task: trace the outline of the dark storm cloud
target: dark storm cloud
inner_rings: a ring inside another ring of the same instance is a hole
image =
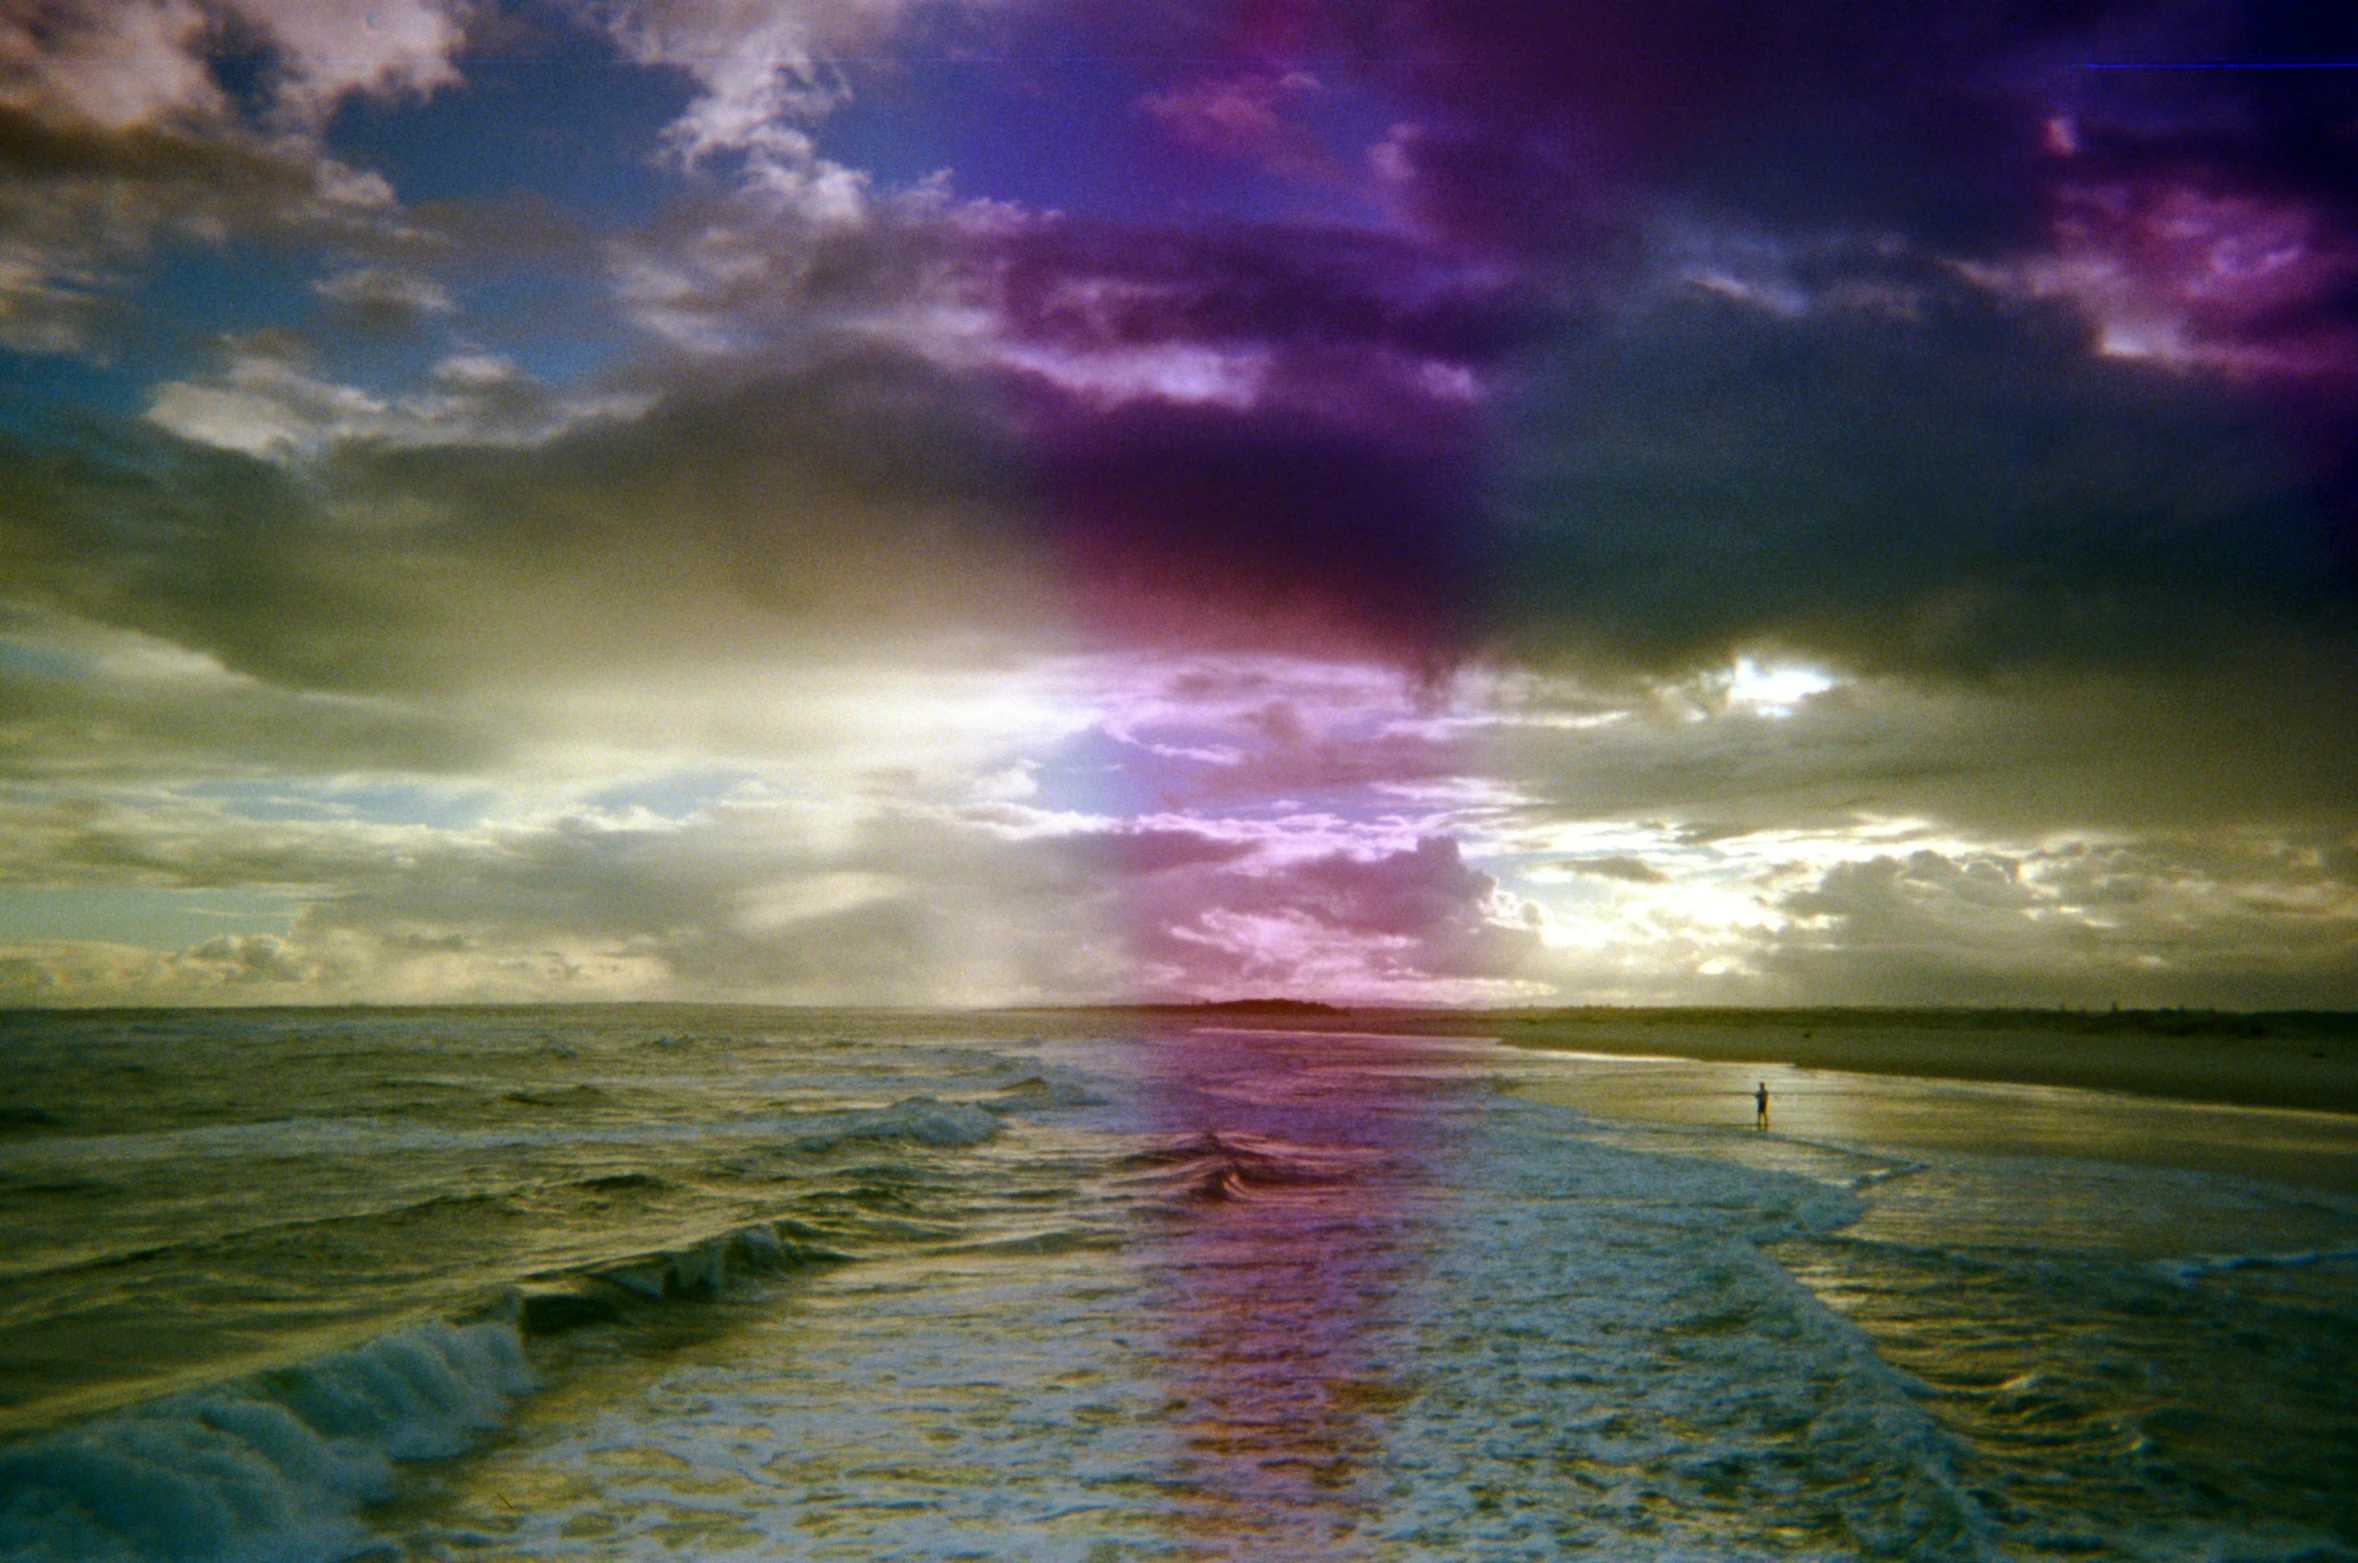
[[[1010,514],[1024,493],[1009,422],[988,384],[894,355],[853,353],[804,368],[666,397],[644,416],[599,424],[527,451],[462,450],[389,453],[356,461],[354,476],[364,489],[422,503],[462,524],[481,557],[522,573],[574,570],[621,588],[628,574],[722,597],[757,612],[846,624],[870,613],[945,611],[954,598],[983,618],[992,610],[968,572],[1003,563],[1028,545]]]
[[[1452,231],[1517,247],[1593,243],[1663,189],[1738,207],[1779,225],[1897,227],[1949,243],[1986,244],[2027,235],[2040,214],[2020,169],[2036,153],[2042,109],[2009,64],[2113,9],[2102,5],[1934,9],[1902,4],[1575,3],[1515,0],[1342,7],[1343,31],[1371,74],[1399,85],[1425,114],[1418,134],[1401,142],[1420,209]]]
[[[432,775],[473,770],[497,762],[509,748],[486,724],[463,713],[423,710],[398,703],[297,693],[247,681],[120,677],[86,670],[29,670],[0,664],[0,776],[18,781],[122,782],[161,777],[257,775],[280,768],[300,773],[405,772]]]
[[[2247,188],[2297,192],[2346,207],[2353,187],[2346,93],[2333,72],[2092,70],[2091,65],[2347,60],[2358,53],[2358,26],[2344,9],[2291,3],[2169,5],[2077,0],[1990,8],[1871,3],[1585,0],[1387,0],[1331,8],[1332,24],[1368,74],[1401,88],[1426,116],[1419,134],[1399,142],[1427,210],[1454,229],[1515,246],[1595,239],[1662,194],[1735,211],[1780,230],[1900,231],[1941,249],[1987,254],[2037,242],[2059,166],[2051,117],[2072,116],[2072,139],[2107,172],[2199,167]]]
[[[1657,299],[1603,323],[1577,313],[1506,382],[1535,393],[1513,433],[1492,621],[1509,647],[1666,666],[1712,660],[1746,638],[1785,642],[1860,665],[1969,676],[2006,666],[2166,664],[2243,634],[2347,635],[2351,560],[2358,557],[2358,272],[2351,214],[2358,167],[2343,71],[2088,69],[2091,63],[2342,60],[2358,53],[2358,22],[2316,6],[2063,3],[1985,10],[1898,5],[1419,2],[1320,7],[1313,28],[1408,105],[1374,165],[1439,234],[1550,273],[1565,295]],[[1649,249],[1649,236],[1682,223],[1741,237],[1768,257],[1769,288]],[[2099,361],[2095,351],[2108,306],[2185,337],[2184,361]]]
[[[1473,478],[1462,452],[1417,450],[1306,418],[1140,403],[1062,430],[1042,459],[1053,525],[1087,592],[1105,601],[1109,619],[1162,609],[1179,632],[1191,615],[1213,636],[1227,628],[1222,606],[1258,610],[1277,623],[1296,615],[1338,626],[1358,626],[1383,648],[1412,658],[1464,644],[1459,614],[1475,592],[1479,514]]]
[[[108,130],[85,125],[61,124],[14,106],[0,106],[0,171],[23,199],[35,192],[101,184],[120,189],[202,191],[225,203],[235,203],[250,220],[262,220],[272,209],[310,193],[313,172],[308,164],[249,145],[145,126]]]
[[[73,449],[6,450],[0,541],[16,591],[65,612],[155,635],[287,688],[400,694],[631,662],[688,663],[749,633],[883,634],[894,623],[1042,628],[1030,602],[1059,573],[1119,642],[1283,641],[1289,611],[1321,637],[1424,665],[1485,642],[1514,655],[1677,672],[1759,644],[1904,675],[2058,678],[2165,674],[2279,749],[2318,726],[2301,706],[2333,698],[2332,660],[2351,640],[2351,598],[2297,460],[2253,410],[2198,378],[2087,356],[2084,336],[2056,313],[1923,284],[1916,319],[1838,308],[1793,321],[1738,302],[1671,298],[1556,350],[1528,416],[1528,455],[1506,482],[1448,420],[1426,443],[1285,408],[1179,405],[1151,396],[1104,408],[994,376],[873,352],[673,396],[530,447],[354,442],[292,467],[146,434]],[[1249,775],[1279,788],[1449,770],[1435,743],[1405,739]],[[2143,698],[2093,687],[2033,699],[2048,709]],[[2239,664],[2258,681],[2242,694],[2210,681]]]
[[[987,407],[951,378],[903,361],[867,358],[668,400],[645,417],[604,420],[538,446],[346,442],[317,460],[288,465],[147,433],[121,433],[61,449],[0,446],[0,550],[15,592],[60,611],[213,654],[230,669],[290,687],[365,692],[433,691],[581,666],[695,658],[750,622],[842,628],[941,613],[950,624],[1021,611],[975,583],[1007,587],[1026,541],[1002,519],[1020,467]]]
[[[2301,33],[2283,8],[2048,5],[1993,14],[1901,6],[1501,4],[1318,7],[1255,46],[1312,53],[1320,36],[1410,106],[1375,157],[1475,248],[1319,243],[1245,225],[1180,242],[1106,229],[1035,229],[1015,244],[1003,308],[1024,339],[1071,348],[1244,344],[1271,352],[1250,407],[1141,398],[1050,423],[1046,474],[1067,546],[1129,625],[1162,585],[1215,605],[1255,582],[1273,627],[1294,610],[1375,629],[1388,654],[1436,664],[1472,651],[1676,672],[1776,644],[1853,668],[1957,679],[2038,670],[2190,674],[2235,645],[2347,646],[2358,557],[2358,299],[2347,220],[2350,140],[2311,72],[2087,72],[2089,60],[2330,54],[2328,32]],[[2183,357],[2104,355],[2108,307],[2185,336]],[[1399,369],[1415,358],[1469,367],[1480,404],[1457,403]]]
[[[2118,7],[2079,34],[2080,60],[2107,68],[2072,71],[2060,107],[2071,114],[2076,152],[2099,177],[2159,172],[2211,178],[2252,192],[2314,200],[2348,218],[2358,214],[2358,146],[2351,138],[2349,86],[2341,66],[2358,56],[2358,20],[2345,8],[2276,1],[2254,4],[2217,0],[2203,5]],[[2139,66],[2234,66],[2245,61],[2265,69],[2143,69]]]
[[[1278,234],[1257,261],[1244,242],[1176,247],[1204,265],[1089,242],[1051,259],[1025,246],[1008,340],[1077,364],[1078,388],[1006,363],[958,367],[825,334],[713,364],[654,364],[619,385],[616,411],[581,410],[492,358],[452,359],[418,395],[386,401],[316,376],[297,341],[233,343],[221,376],[160,387],[150,420],[254,455],[136,432],[0,449],[11,492],[0,504],[0,541],[21,588],[56,608],[216,654],[230,669],[299,688],[407,692],[461,688],[493,662],[526,672],[697,643],[696,608],[855,633],[882,620],[1038,624],[1020,575],[1053,566],[1124,640],[1254,642],[1283,613],[1316,642],[1377,646],[1412,661],[1463,648],[1459,615],[1476,588],[1475,428],[1456,355],[1494,355],[1532,330],[1528,306],[1430,267],[1417,273],[1399,247]],[[1111,406],[1086,388],[1092,363],[1111,353],[1205,346],[1263,355],[1249,405],[1189,403],[1153,377]],[[430,313],[447,305],[421,276],[365,267],[320,284],[329,297]],[[909,245],[844,263],[882,288]],[[847,276],[827,285],[876,303],[871,287]],[[694,311],[726,318],[735,306],[697,294]]]
[[[1745,642],[1779,644],[1865,669],[1980,677],[2010,667],[2185,668],[2211,661],[2223,643],[2282,636],[2346,639],[2356,623],[2345,562],[2297,458],[2259,410],[2201,378],[2091,355],[2085,332],[2058,310],[2000,305],[1968,288],[1924,286],[1909,319],[1835,307],[1788,319],[1742,302],[1674,299],[1560,352],[1533,401],[1527,449],[1504,531],[1497,622],[1509,643],[1667,667],[1719,663]]]
[[[1930,818],[1975,835],[2034,839],[2055,828],[2212,829],[2262,820],[2322,829],[2349,822],[2352,774],[2358,774],[2358,727],[2342,719],[2358,686],[2358,657],[2309,653],[2257,659],[2233,642],[2215,648],[2218,667],[2169,679],[2091,676],[2081,669],[1963,686],[1916,680],[1856,684],[1810,699],[1789,718],[1732,712],[1695,722],[1669,711],[1584,730],[1510,726],[1485,747],[1484,765],[1519,786],[1536,821],[1650,819],[1697,846],[1778,828],[1845,832],[1863,819]]]
[[[1010,236],[989,269],[1012,364],[1036,364],[1027,442],[1051,530],[1104,621],[1153,638],[1233,640],[1260,623],[1280,645],[1302,630],[1422,662],[1461,654],[1484,557],[1482,374],[1544,337],[1562,312],[1512,278],[1390,238],[1270,224],[1143,232],[1093,224],[1049,224]],[[1104,389],[1108,364],[1125,376],[1118,395]]]
[[[1441,255],[1399,236],[1278,224],[1142,230],[1092,222],[1059,222],[1020,229],[981,248],[996,275],[1008,331],[1023,339],[1091,347],[1183,341],[1234,341],[1304,349],[1343,346],[1457,363],[1487,364],[1544,337],[1555,321],[1547,302],[1509,275]]]
[[[300,687],[367,689],[397,685],[448,616],[431,591],[415,591],[416,562],[405,572],[368,558],[370,544],[339,539],[321,515],[315,491],[275,466],[242,456],[134,434],[94,446],[64,450],[0,449],[0,552],[16,590],[64,613],[152,635],[172,644],[214,653],[231,669]]]

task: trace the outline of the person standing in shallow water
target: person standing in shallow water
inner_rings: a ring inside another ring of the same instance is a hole
[[[1755,1094],[1756,1108],[1756,1128],[1766,1130],[1769,1125],[1769,1106],[1770,1094],[1764,1080],[1758,1083]]]

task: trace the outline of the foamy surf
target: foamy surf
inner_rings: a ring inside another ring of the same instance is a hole
[[[0,1552],[24,1563],[213,1563],[287,1563],[353,1557],[385,1545],[358,1517],[364,1507],[395,1496],[399,1462],[449,1458],[503,1420],[512,1402],[535,1386],[512,1316],[465,1324],[423,1323],[350,1350],[161,1400],[26,1440],[0,1451]]]
[[[855,1558],[1482,1559],[2325,1559],[2358,1557],[2358,1330],[2343,1278],[2358,1250],[2358,1200],[2200,1173],[1593,1116],[1498,1091],[1504,1074],[1617,1067],[1375,1037],[1237,1032],[1103,1036],[866,1016],[696,1024],[626,1013],[518,1012],[292,1034],[210,1016],[148,1026],[148,1057],[314,1079],[305,1122],[218,1124],[159,1084],[174,1139],[95,1187],[92,1141],[136,1130],[61,1092],[48,1125],[0,1145],[0,1183],[30,1277],[0,1315],[16,1432],[0,1452],[0,1557],[50,1560]],[[143,1233],[201,1214],[203,1241],[112,1244],[125,1260],[76,1270],[41,1263],[87,1240],[92,1201]],[[142,1349],[155,1319],[186,1321],[178,1356]],[[67,1034],[68,1062],[130,1045]]]

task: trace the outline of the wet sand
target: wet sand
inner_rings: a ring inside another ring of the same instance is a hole
[[[1180,1024],[1490,1037],[1520,1048],[1772,1065],[1923,1078],[2079,1087],[2196,1102],[2358,1114],[2358,1012],[2067,1011],[1848,1008],[1828,1009],[1583,1008],[1542,1011],[1359,1008],[1276,1001],[1093,1011]]]
[[[2358,1017],[2342,1015],[2248,1016],[2150,1012],[2079,1014],[1851,1011],[1580,1011],[1542,1016],[1493,1014],[1494,1034],[1518,1047],[1542,1052],[1692,1060],[1685,1068],[1615,1067],[1584,1071],[1533,1093],[1594,1113],[1657,1122],[1750,1124],[1754,1081],[1765,1078],[1772,1092],[1771,1131],[1783,1135],[1982,1154],[2082,1158],[2237,1175],[2337,1191],[2358,1191]]]
[[[2147,1012],[2077,1015],[1960,1011],[1593,1011],[1489,1015],[1498,1036],[1515,1046],[1555,1051],[1669,1055],[1714,1062],[1782,1064],[1801,1068],[1943,1079],[2077,1087],[2197,1102],[2358,1113],[2358,1015],[2239,1016]]]
[[[1557,1066],[1522,1081],[1522,1093],[1606,1120],[1726,1129],[1752,1139],[1754,1085],[1764,1079],[1772,1092],[1767,1140],[1871,1147],[1913,1155],[1933,1152],[2096,1161],[2232,1175],[2358,1194],[2358,1115],[2273,1107],[2232,1106],[2078,1087],[1812,1069],[1776,1063],[1722,1063],[1591,1054],[1536,1055]]]

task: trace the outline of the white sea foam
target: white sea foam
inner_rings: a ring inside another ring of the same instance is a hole
[[[2062,1557],[2118,1563],[2358,1557],[2350,1499],[2353,1351],[2344,1276],[2358,1260],[2358,1207],[2344,1195],[2097,1159],[2007,1156],[1866,1132],[1956,1117],[1915,1082],[1862,1079],[1837,1096],[1796,1092],[1776,1134],[1753,1131],[1749,1098],[1652,1064],[1651,1090],[1689,1105],[1651,1125],[1591,1118],[1490,1090],[1497,1054],[1401,1040],[1211,1031],[1175,1040],[1035,1036],[1007,1055],[857,1016],[652,1047],[646,1018],[575,1011],[460,1021],[383,1018],[321,1052],[308,1027],[165,1020],[119,1056],[166,1074],[189,1049],[213,1048],[142,1158],[108,1156],[110,1063],[60,1046],[68,1128],[6,1146],[0,1197],[20,1248],[69,1255],[101,1230],[120,1261],[20,1287],[1,1317],[21,1434],[0,1453],[0,1556],[23,1563],[507,1556],[627,1563],[682,1557],[1339,1560],[2027,1560]],[[322,1360],[42,1431],[38,1396],[173,1377],[325,1305],[414,1317],[523,1278],[519,1319],[411,1328]],[[299,1076],[318,1118],[213,1129],[206,1114]],[[150,1369],[76,1379],[40,1361],[109,1363],[180,1324],[214,1333]],[[50,1193],[75,1155],[113,1186]],[[524,1397],[526,1345],[562,1393]],[[2135,1141],[2135,1103],[2108,1102],[2095,1117]],[[459,1455],[416,1483],[400,1463]],[[455,1087],[420,1097],[422,1070]]]
[[[1704,1159],[1652,1156],[1565,1135],[1560,1117],[1507,1110],[1468,1147],[1451,1175],[1481,1220],[1435,1223],[1444,1240],[1425,1269],[1414,1330],[1404,1332],[1391,1369],[1422,1387],[1389,1432],[1388,1464],[1409,1475],[1409,1502],[1389,1504],[1384,1536],[1414,1556],[1542,1559],[1596,1549],[1626,1559],[1764,1557],[1770,1536],[1809,1537],[1804,1550],[1822,1556],[1977,1558],[1988,1555],[1988,1522],[1954,1478],[1954,1447],[1919,1402],[1924,1388],[1882,1361],[1854,1328],[1826,1309],[1762,1251],[1763,1244],[1841,1229],[1862,1207],[1848,1191],[1809,1179]],[[1472,1334],[1499,1347],[1466,1353]]]
[[[357,1511],[394,1493],[396,1461],[453,1456],[496,1423],[533,1382],[512,1319],[490,1319],[468,1325],[420,1324],[328,1357],[201,1391],[181,1394],[43,1435],[0,1452],[0,1553],[17,1563],[277,1563],[348,1557],[375,1544]]]
[[[1631,1561],[1792,1555],[1761,1538],[1790,1532],[1814,1538],[1804,1556],[1981,1558],[1987,1525],[1952,1475],[1953,1444],[1920,1406],[1921,1391],[1764,1254],[1762,1245],[1841,1229],[1861,1207],[1847,1189],[1804,1177],[1586,1143],[1570,1115],[1493,1100],[1458,1127],[1440,1186],[1410,1175],[1399,1152],[1280,1139],[1249,1129],[1146,1138],[1110,1168],[1109,1187],[1159,1202],[1167,1172],[1235,1162],[1281,1197],[1190,1199],[1121,1249],[1020,1235],[941,1251],[936,1269],[847,1269],[822,1278],[781,1332],[682,1366],[635,1400],[485,1472],[482,1499],[451,1528],[543,1557],[651,1557],[679,1544],[779,1558],[849,1555],[925,1560],[980,1556],[1260,1558],[1555,1559],[1576,1548]],[[501,1491],[565,1491],[574,1506],[519,1516]]]

